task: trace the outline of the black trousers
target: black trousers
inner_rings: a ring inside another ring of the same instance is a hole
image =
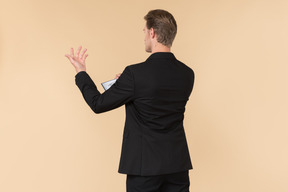
[[[190,181],[189,178],[189,170],[185,171],[176,173],[162,175],[152,176],[145,176],[131,175],[127,175],[126,182],[126,191],[129,192],[189,192]]]

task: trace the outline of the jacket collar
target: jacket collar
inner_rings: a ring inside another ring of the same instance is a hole
[[[147,60],[154,59],[176,59],[176,58],[172,52],[156,52],[152,54],[147,58]]]

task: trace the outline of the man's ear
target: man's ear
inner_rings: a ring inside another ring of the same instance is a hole
[[[150,36],[151,38],[155,38],[156,36],[154,29],[155,28],[150,28]]]

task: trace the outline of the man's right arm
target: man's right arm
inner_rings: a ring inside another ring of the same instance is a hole
[[[101,94],[98,90],[92,79],[90,77],[84,70],[76,74],[75,79],[76,84],[80,90],[86,102],[95,113],[100,113],[108,111],[119,107],[133,100],[134,96],[134,78],[132,73],[128,67],[126,67],[121,75],[115,83],[107,90]]]

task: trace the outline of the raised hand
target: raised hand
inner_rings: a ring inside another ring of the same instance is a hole
[[[71,52],[69,56],[69,54],[65,54],[65,55],[69,60],[73,66],[74,66],[77,73],[81,71],[86,71],[86,66],[85,61],[88,55],[89,54],[85,54],[87,50],[86,48],[83,50],[81,54],[80,54],[82,47],[83,46],[80,46],[77,51],[75,56],[74,54],[74,50],[75,49],[71,48]]]

